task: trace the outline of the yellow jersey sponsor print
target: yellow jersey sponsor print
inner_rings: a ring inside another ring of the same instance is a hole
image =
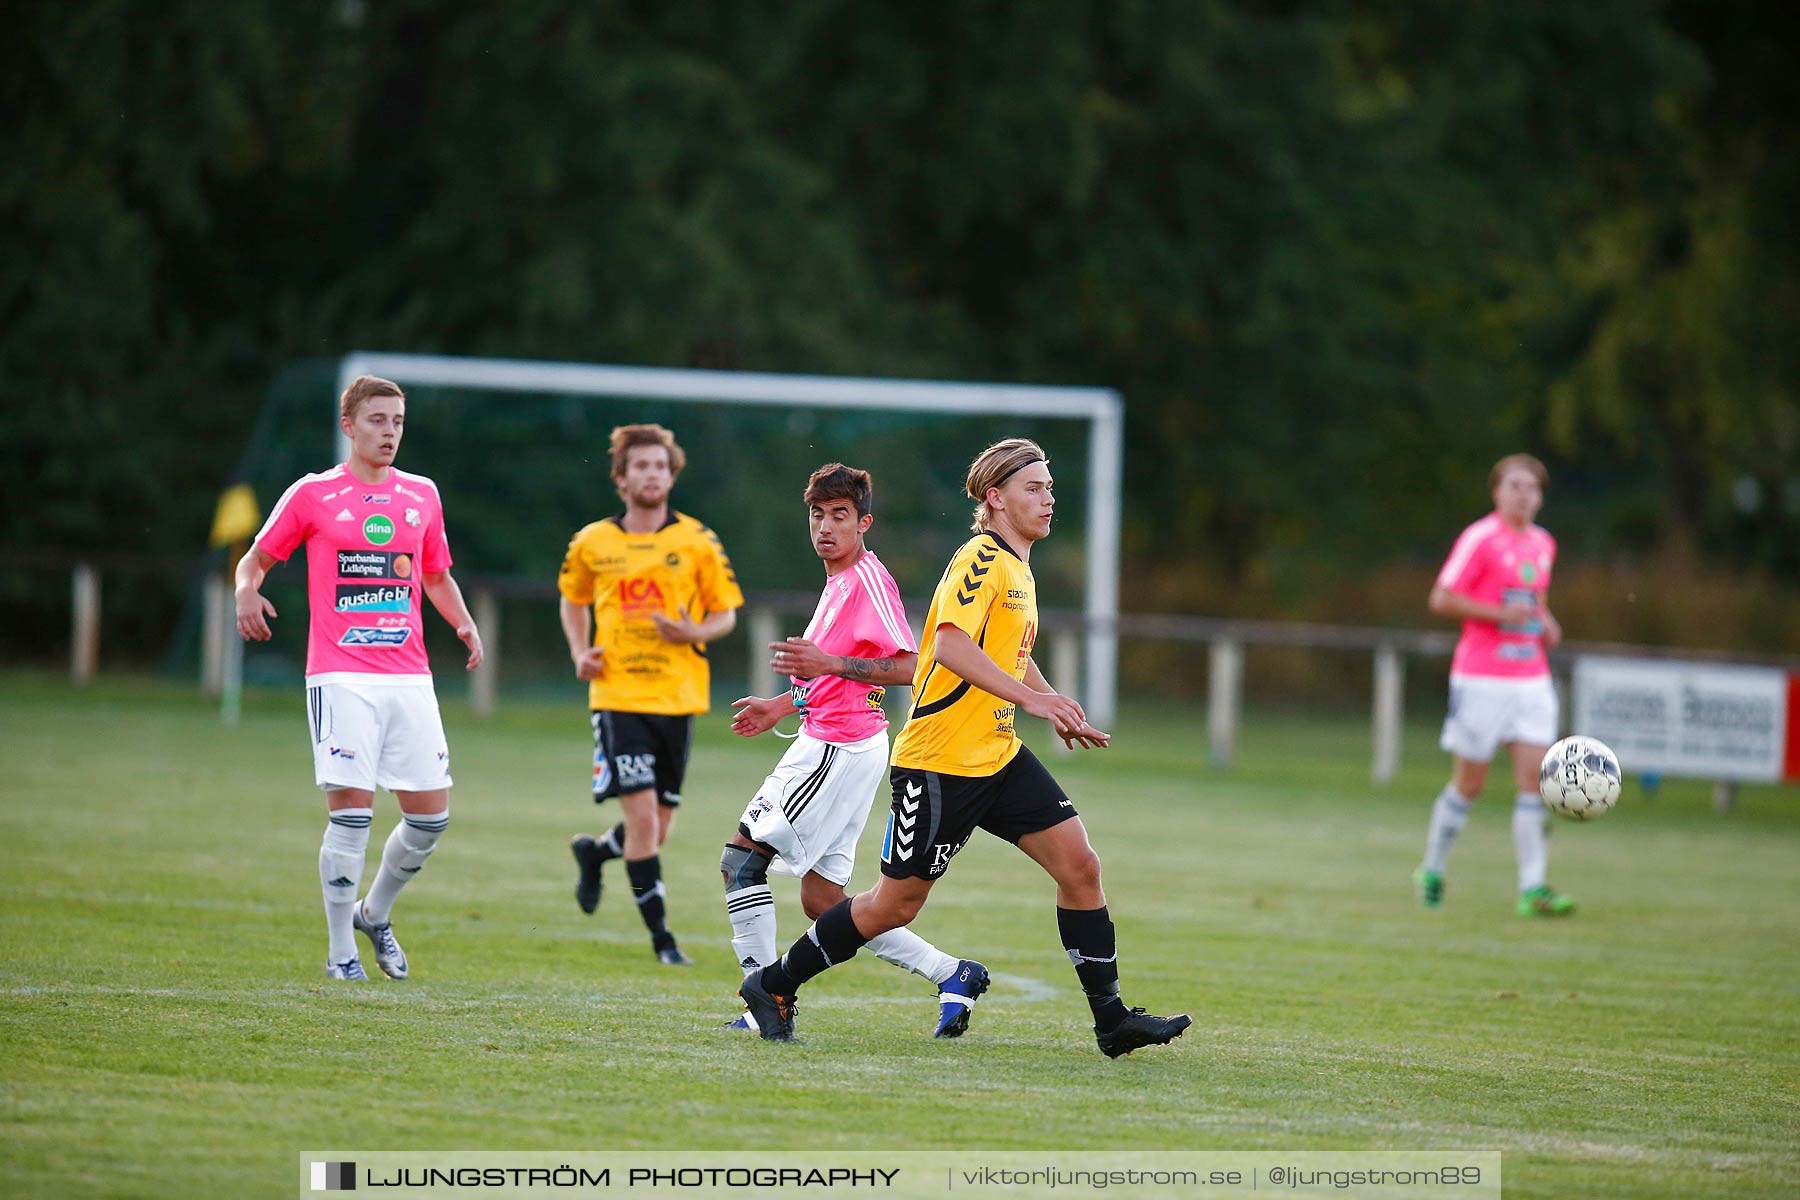
[[[677,620],[682,610],[697,621],[714,612],[741,607],[745,602],[728,558],[717,536],[706,525],[682,513],[672,513],[666,525],[652,533],[628,533],[615,515],[586,526],[572,539],[557,582],[562,595],[573,603],[592,606],[594,617],[593,644],[606,652],[601,673],[589,686],[592,709],[671,715],[699,714],[709,708],[709,668],[704,645],[671,644],[659,635],[652,618],[656,612]]]
[[[962,776],[991,775],[1012,760],[1022,745],[1014,729],[1014,705],[972,685],[936,662],[939,627],[949,624],[965,632],[1002,670],[1023,681],[1037,633],[1035,586],[1029,566],[995,534],[986,531],[965,543],[954,555],[933,596],[927,613],[913,685],[913,709],[895,744],[892,765]]]

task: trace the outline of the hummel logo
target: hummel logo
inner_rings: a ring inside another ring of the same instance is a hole
[[[921,786],[913,782],[909,781],[904,784],[903,789],[908,800],[915,800],[922,794],[922,790]]]
[[[353,521],[355,518],[346,507],[337,514],[335,520],[340,521]]]
[[[1067,952],[1074,966],[1079,967],[1085,963],[1101,963],[1116,962],[1117,954],[1105,958],[1086,956],[1076,949],[1068,949]]]

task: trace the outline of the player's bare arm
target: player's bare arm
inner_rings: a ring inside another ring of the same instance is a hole
[[[592,681],[604,672],[604,650],[592,644],[591,606],[576,603],[564,597],[559,600],[559,615],[577,677],[583,681]]]
[[[259,546],[253,545],[239,562],[235,575],[235,601],[238,632],[246,640],[268,641],[272,635],[266,618],[278,616],[275,608],[260,592],[260,587],[268,572],[278,561]]]
[[[479,667],[484,657],[484,651],[478,629],[457,583],[448,571],[436,572],[427,571],[422,574],[423,590],[437,611],[453,628],[468,650],[468,657],[465,668],[471,671]]]
[[[1463,594],[1441,586],[1433,587],[1428,603],[1431,613],[1461,620],[1477,620],[1508,624],[1521,623],[1547,614],[1547,611],[1523,604],[1491,604],[1476,600]]]
[[[666,641],[677,644],[699,644],[713,641],[728,634],[736,627],[736,609],[727,609],[712,613],[696,622],[684,608],[677,619],[672,619],[661,613],[654,613],[652,619],[658,634]]]
[[[1107,748],[1111,736],[1086,725],[1084,716],[1084,729],[1076,735],[1061,735],[1064,741],[1071,749],[1077,741],[1085,748]],[[1034,658],[1028,658],[1025,679],[1026,684],[1033,689],[1042,692],[1058,694],[1043,675]]]
[[[811,641],[802,637],[790,637],[782,642],[769,643],[768,648],[771,653],[771,668],[779,674],[809,679],[830,675],[858,682],[892,686],[905,686],[911,683],[917,664],[917,653],[905,651],[878,657],[859,657],[827,654]]]
[[[1080,705],[1071,698],[1052,692],[1041,692],[1014,678],[995,664],[967,633],[953,625],[943,624],[937,630],[936,661],[946,669],[972,685],[1013,704],[1030,715],[1049,721],[1054,731],[1066,741],[1081,740],[1085,746],[1091,741],[1103,747],[1108,736],[1090,727]]]

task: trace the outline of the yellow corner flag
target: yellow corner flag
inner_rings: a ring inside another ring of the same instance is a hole
[[[219,498],[210,535],[210,544],[214,547],[221,547],[254,535],[261,526],[261,515],[252,489],[248,483],[238,483],[226,489]]]

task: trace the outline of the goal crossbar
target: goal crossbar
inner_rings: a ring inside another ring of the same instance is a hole
[[[1122,487],[1124,401],[1114,389],[802,375],[357,351],[339,361],[338,395],[360,374],[376,375],[403,384],[482,390],[764,406],[923,412],[1080,420],[1089,423],[1087,486],[1087,547],[1083,609],[1085,650],[1081,697],[1092,721],[1109,724],[1116,710],[1118,589]],[[331,414],[339,459],[348,456],[348,443],[338,426],[335,395]]]

